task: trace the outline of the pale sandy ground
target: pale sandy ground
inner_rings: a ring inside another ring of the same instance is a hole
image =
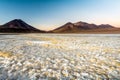
[[[0,80],[60,80],[58,79],[65,80],[70,80],[68,79],[75,80],[120,80],[120,34],[70,34],[24,34],[20,35],[0,35]]]

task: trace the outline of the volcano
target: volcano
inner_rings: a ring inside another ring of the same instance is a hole
[[[37,33],[42,32],[40,33],[46,32],[33,27],[22,20],[20,19],[15,19],[5,24],[0,26],[0,32],[5,33]]]

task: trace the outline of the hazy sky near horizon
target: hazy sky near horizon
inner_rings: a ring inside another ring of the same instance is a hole
[[[28,23],[29,24],[37,28],[42,29],[46,29],[46,30],[61,26],[62,25],[68,22],[76,22],[81,21],[90,23],[101,24],[110,24],[117,27],[120,27],[120,0],[0,0],[0,24],[3,24],[11,20],[16,19],[21,19]]]

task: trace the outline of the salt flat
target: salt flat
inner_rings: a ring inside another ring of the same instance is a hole
[[[47,80],[51,79],[52,80],[58,80],[60,79],[65,80],[63,79],[82,80],[120,80],[120,34],[30,34],[2,35],[1,33],[0,38],[0,80],[39,80],[43,78]]]

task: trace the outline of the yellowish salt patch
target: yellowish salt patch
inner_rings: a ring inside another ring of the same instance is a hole
[[[89,42],[85,41],[80,44],[89,44]]]
[[[116,60],[115,65],[119,67],[120,67],[120,62],[117,62]]]
[[[10,58],[12,55],[11,53],[7,52],[0,52],[0,57]]]
[[[90,52],[91,51],[95,51],[100,49],[100,47],[96,46],[92,46],[94,47],[89,47]]]
[[[102,51],[107,52],[112,52],[114,50],[111,48],[104,48],[104,50]]]

